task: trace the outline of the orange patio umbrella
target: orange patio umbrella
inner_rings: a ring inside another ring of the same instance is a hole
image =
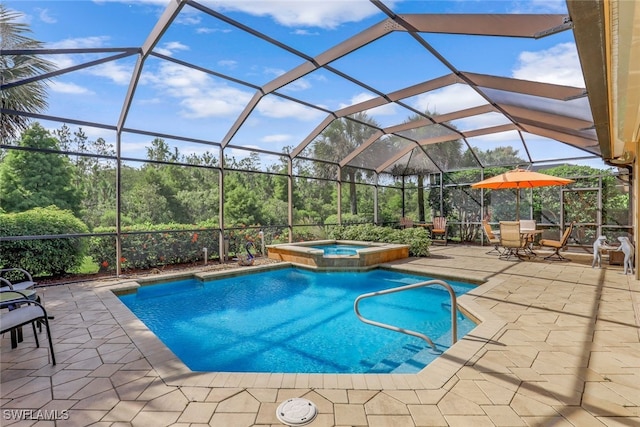
[[[549,186],[557,186],[564,185],[575,182],[574,180],[549,175],[523,169],[517,168],[498,175],[470,185],[473,188],[499,189],[517,189],[516,194],[516,219],[519,220],[520,189],[525,188],[529,188]]]

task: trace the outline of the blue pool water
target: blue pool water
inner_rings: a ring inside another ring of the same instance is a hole
[[[311,247],[316,249],[320,249],[324,251],[324,255],[356,255],[358,250],[361,249],[367,248],[367,246],[357,245],[335,244],[328,244],[324,245],[316,245]]]
[[[360,294],[424,281],[428,278],[380,269],[364,272],[316,272],[294,268],[286,268],[203,282],[193,279],[140,287],[136,293],[119,297],[192,371],[312,373],[357,373],[418,372],[434,358],[424,340],[365,324],[356,318],[353,307],[354,300]],[[360,309],[362,316],[427,334],[443,352],[451,345],[449,293],[441,287],[429,287],[361,300]],[[458,314],[458,339],[476,326],[472,321]],[[473,285],[449,281],[458,295],[472,289]]]

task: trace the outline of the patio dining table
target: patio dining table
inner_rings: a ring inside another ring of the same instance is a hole
[[[536,237],[542,234],[544,230],[534,229],[520,229],[520,234],[522,238],[526,240],[526,243],[524,248],[527,253],[537,257],[537,254],[533,251],[533,247]]]

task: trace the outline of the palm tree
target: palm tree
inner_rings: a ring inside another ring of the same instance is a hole
[[[56,68],[53,63],[34,54],[8,55],[3,53],[0,57],[0,82],[2,86],[0,93],[0,107],[5,109],[29,112],[33,113],[42,111],[47,107],[46,96],[46,81],[40,80],[7,88],[4,85],[52,71]],[[43,48],[43,43],[30,38],[24,34],[32,32],[27,24],[19,22],[21,15],[8,9],[0,3],[0,51],[13,50],[29,50]],[[28,127],[29,118],[21,116],[2,113],[0,117],[0,141],[5,144],[11,139],[16,140],[21,132]]]
[[[430,163],[432,162],[443,170],[448,170],[456,165],[460,158],[462,143],[458,138],[438,144],[438,150],[429,150],[429,156],[423,156],[423,169],[416,169],[410,172],[417,174],[418,206],[419,211],[418,213],[420,221],[425,221],[424,196],[424,182],[425,174],[433,171]],[[416,139],[426,139],[432,136],[437,136],[438,132],[442,132],[440,125],[431,125],[414,129],[413,137]],[[435,201],[440,205],[440,193],[430,192],[430,201],[432,206],[436,206]],[[422,120],[423,116],[416,114],[408,117],[404,123],[416,122]],[[438,114],[434,111],[433,113],[427,110],[424,114],[432,117]],[[443,208],[439,207],[440,214],[444,215]],[[448,126],[453,126],[449,122]]]
[[[354,120],[343,118],[335,120],[319,135],[319,138],[314,146],[315,157],[330,161],[339,162],[375,133],[379,125],[375,120],[367,115],[366,112],[360,112],[353,116]],[[344,167],[343,172],[349,185],[350,212],[355,216],[357,213],[357,202],[356,185],[358,169],[351,167]],[[319,171],[321,176],[328,171],[328,169]]]

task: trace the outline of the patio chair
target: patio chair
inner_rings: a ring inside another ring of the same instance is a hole
[[[482,223],[484,234],[488,242],[494,246],[494,248],[486,253],[487,254],[497,253],[499,256],[501,253],[501,243],[500,238],[495,235],[490,225],[487,220],[483,220]]]
[[[8,268],[0,269],[0,289],[5,288],[12,290],[20,291],[32,288],[36,285],[30,273],[23,268]],[[20,277],[20,279],[16,281],[15,277]]]
[[[574,222],[572,222],[565,230],[560,240],[546,239],[541,239],[539,242],[539,246],[551,248],[555,251],[552,254],[544,258],[545,260],[558,261],[569,261],[569,259],[563,256],[559,253],[561,249],[565,248],[568,242],[568,240],[573,230]]]
[[[447,246],[447,219],[444,217],[433,217],[433,226],[431,232],[432,240],[442,242]],[[436,237],[440,237],[439,239]]]
[[[10,308],[6,311],[0,312],[0,334],[7,332],[14,334],[21,332],[21,327],[30,323],[32,327],[37,348],[39,346],[39,342],[36,330],[36,322],[39,326],[45,324],[50,351],[52,364],[56,365],[49,323],[49,317],[43,305],[27,297],[23,292],[6,290],[1,293],[11,293],[16,294],[16,298],[11,298],[9,303],[5,304],[3,308]],[[16,336],[12,335],[12,342]]]
[[[530,253],[535,255],[533,251],[533,247],[536,234],[534,233],[536,230],[537,224],[536,220],[524,220],[520,219],[520,231],[523,235],[526,241],[525,249]]]
[[[536,230],[536,220],[522,220],[521,218],[520,223],[520,230],[523,232]]]
[[[516,256],[520,260],[522,256],[519,251],[524,249],[526,244],[526,240],[520,230],[520,221],[500,221],[500,243],[503,248],[503,252],[500,255],[500,259],[509,260],[512,256]]]

